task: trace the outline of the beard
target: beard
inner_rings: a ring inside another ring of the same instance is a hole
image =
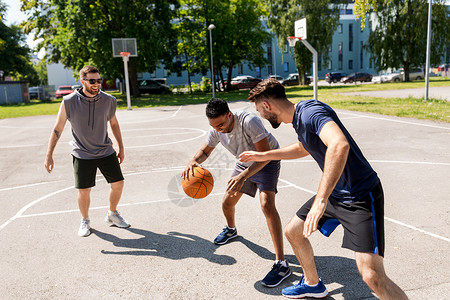
[[[282,123],[278,122],[277,117],[275,114],[271,113],[267,113],[267,118],[266,118],[274,129],[278,128],[281,124]]]
[[[100,89],[99,87],[94,89],[93,90],[92,86],[87,86],[86,89],[86,91],[92,95],[96,96],[99,93]]]

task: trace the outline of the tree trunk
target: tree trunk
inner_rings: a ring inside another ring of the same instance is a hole
[[[129,67],[129,78],[130,88],[133,97],[139,97],[140,95],[137,78],[136,63],[131,60],[128,61]]]
[[[231,84],[232,72],[233,64],[231,63],[229,63],[228,67],[227,82],[226,87],[226,91],[230,91],[231,89]]]

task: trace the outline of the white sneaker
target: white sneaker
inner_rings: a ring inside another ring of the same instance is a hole
[[[122,217],[118,211],[113,212],[109,211],[105,219],[106,222],[121,228],[126,228],[130,226],[130,224],[124,219]]]
[[[82,217],[81,222],[78,232],[78,235],[82,237],[86,237],[90,235],[90,220],[89,218],[85,219],[83,218]]]

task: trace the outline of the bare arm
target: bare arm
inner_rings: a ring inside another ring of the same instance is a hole
[[[117,156],[119,160],[119,163],[122,163],[124,159],[124,147],[121,132],[119,124],[117,119],[115,115],[114,117],[110,119],[110,123],[111,129],[116,140],[119,148],[119,152],[118,152]]]
[[[57,119],[52,132],[50,136],[47,152],[45,161],[44,165],[48,173],[51,173],[54,167],[53,154],[54,150],[59,139],[60,138],[66,123],[67,119],[66,111],[65,110],[64,101],[62,101],[60,107],[57,117]]]
[[[319,220],[325,211],[328,199],[342,174],[346,163],[350,147],[344,134],[337,124],[331,121],[325,124],[320,132],[319,136],[322,141],[327,147],[322,178],[319,185],[318,191],[310,211],[305,221],[304,232],[304,236],[307,237],[311,235],[317,228]]]
[[[205,143],[195,155],[183,172],[181,177],[189,179],[189,173],[194,174],[194,167],[200,167],[200,164],[204,162],[209,156],[214,149],[213,147],[210,147]]]
[[[252,151],[248,151],[244,152],[240,155],[239,160],[243,162],[258,161],[282,160],[295,159],[304,157],[310,155],[308,153],[300,142],[281,148],[263,152]]]

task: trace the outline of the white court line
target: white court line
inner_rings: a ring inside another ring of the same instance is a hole
[[[384,219],[396,224],[406,227],[411,229],[422,233],[436,238],[441,239],[447,242],[450,242],[450,239],[448,238],[443,237],[436,234],[431,233],[418,228],[414,226],[410,225],[404,223],[387,217],[384,217]]]
[[[65,180],[59,180],[57,181],[44,182],[38,183],[30,184],[18,186],[13,187],[5,188],[0,189],[0,192],[7,191],[15,189],[26,188],[34,186],[42,185],[47,184],[61,182]]]
[[[159,121],[166,120],[176,117],[176,116],[183,106],[180,106],[177,111],[176,111],[170,116],[157,119],[151,119],[143,121],[125,122],[127,121],[121,122],[120,121],[121,126],[123,124],[135,124],[146,123]]]
[[[371,116],[367,115],[362,115],[354,113],[344,112],[338,111],[338,114],[345,114],[360,117],[374,119],[378,120],[387,121],[393,122],[406,124],[419,126],[435,128],[442,129],[450,130],[450,127],[439,126],[413,122],[411,121],[404,121],[396,119],[392,119],[388,118]]]
[[[18,148],[31,147],[35,147],[45,145],[43,144],[29,144],[27,145],[20,145],[4,146],[0,146],[0,149],[7,149]]]
[[[372,163],[376,163],[397,164],[406,164],[427,165],[435,165],[450,166],[450,163],[440,162],[433,162],[413,161],[400,161],[380,160],[368,160],[368,162]],[[283,160],[282,164],[303,163],[314,163],[316,162],[312,159],[295,159],[291,160]]]

